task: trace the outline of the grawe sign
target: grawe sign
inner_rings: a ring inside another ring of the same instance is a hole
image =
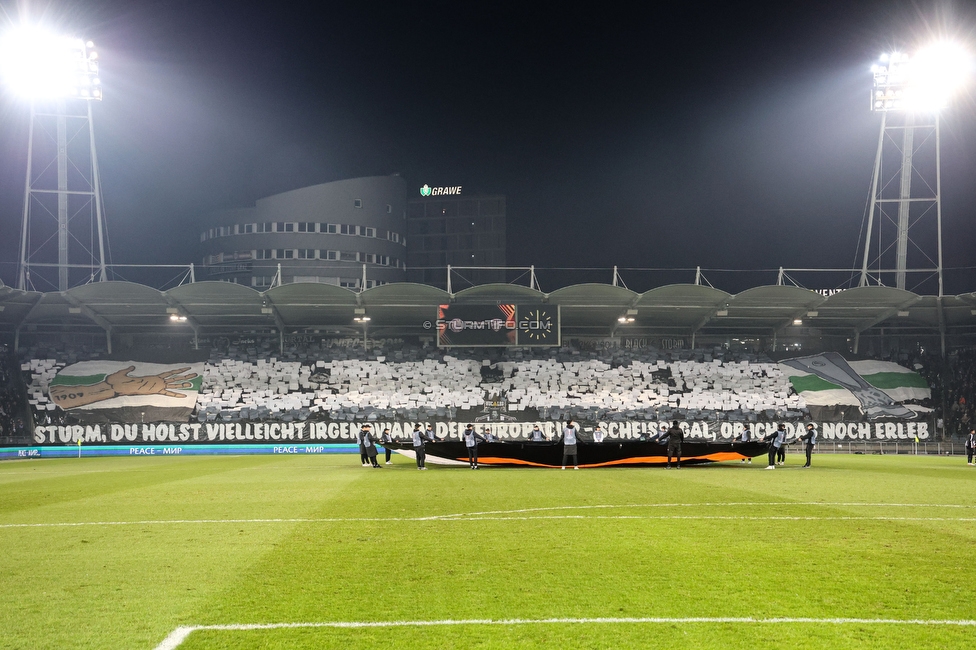
[[[425,197],[434,196],[439,196],[460,195],[462,192],[462,186],[438,187],[431,187],[426,184],[420,188],[420,194]]]

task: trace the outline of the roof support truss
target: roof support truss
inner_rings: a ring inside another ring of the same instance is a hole
[[[194,345],[194,349],[199,349],[199,337],[201,330],[201,326],[188,312],[184,306],[167,293],[162,293],[165,300],[171,307],[179,310],[179,315],[186,318],[186,322],[191,328],[194,334],[193,341]]]
[[[97,314],[88,306],[80,301],[69,293],[63,293],[64,298],[74,307],[100,327],[105,331],[106,337],[107,353],[112,354],[112,325],[102,317]]]

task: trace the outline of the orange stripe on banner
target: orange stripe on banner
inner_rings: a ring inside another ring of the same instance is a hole
[[[637,463],[650,464],[667,464],[667,456],[649,456],[645,457],[633,457],[600,463],[584,464],[578,466],[585,468],[592,468],[613,466]],[[561,465],[550,465],[513,458],[479,457],[479,464],[504,464],[551,468],[556,467],[561,467]],[[714,462],[740,460],[750,458],[738,452],[715,452],[715,453],[697,456],[682,457],[682,461],[697,460],[706,460]],[[467,460],[465,457],[457,460]]]
[[[546,467],[550,468],[557,466],[531,462],[519,459],[511,458],[485,457],[479,457],[479,464],[513,464],[537,467]]]

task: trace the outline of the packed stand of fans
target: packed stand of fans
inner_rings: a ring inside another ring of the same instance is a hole
[[[694,351],[685,359],[652,358],[660,354],[654,351],[647,351],[638,358],[608,359],[593,358],[585,361],[532,360],[516,364],[507,394],[508,402],[517,409],[534,408],[554,419],[645,419],[649,420],[700,419],[754,420],[760,418],[799,418],[805,411],[805,405],[791,390],[790,382],[776,364],[741,360],[713,358],[714,352]]]
[[[194,415],[199,422],[272,419],[290,421],[325,416],[335,420],[373,420],[397,417],[409,419],[473,417],[490,408],[502,417],[607,420],[680,418],[746,420],[802,417],[805,408],[778,367],[765,358],[720,349],[664,351],[658,349],[582,351],[566,347],[557,349],[444,349],[406,345],[400,340],[381,342],[370,350],[328,341],[289,344],[283,353],[271,339],[213,348]],[[38,424],[58,424],[65,414],[50,401],[47,388],[57,372],[67,364],[98,357],[98,351],[86,348],[81,350],[37,349],[21,364],[29,382],[29,400]]]
[[[878,357],[883,360],[893,361],[916,371],[925,379],[931,390],[931,399],[921,401],[921,405],[933,409],[936,419],[936,427],[940,436],[962,438],[976,425],[976,349],[951,350],[945,359],[933,352],[902,352],[896,356],[884,354]]]
[[[207,366],[203,387],[197,403],[199,421],[278,418],[287,421],[328,413],[332,419],[356,420],[365,417],[389,417],[397,414],[411,419],[455,416],[457,411],[481,407],[484,403],[479,362],[458,359],[447,355],[439,359],[387,363],[384,355],[372,359],[319,360],[305,364],[295,361],[284,361],[274,357],[249,361],[225,359]]]
[[[933,396],[944,409],[943,419],[946,434],[950,436],[963,437],[976,426],[976,349],[951,352],[944,367],[943,366],[937,389],[939,397],[936,397],[936,387],[933,388]]]
[[[502,417],[517,415],[550,419],[645,419],[696,418],[746,420],[801,417],[805,409],[801,399],[790,393],[790,384],[778,367],[767,359],[715,349],[663,352],[655,349],[583,351],[568,348],[552,349],[446,350],[389,343],[369,350],[318,343],[290,346],[283,355],[268,342],[232,347],[212,354],[198,403],[197,417],[201,421],[277,418],[287,421],[328,414],[331,419],[354,420],[402,417],[411,420],[476,414],[500,405]]]
[[[541,349],[442,349],[405,344],[399,340],[379,341],[370,351],[346,341],[314,340],[287,344],[283,352],[271,338],[213,347],[193,417],[202,422],[246,420],[301,420],[319,417],[350,421],[388,419],[472,418],[490,411],[502,419],[656,420],[687,419],[746,421],[803,418],[808,412],[778,365],[763,355],[735,352],[718,347],[691,350],[615,349],[588,351],[566,347]],[[903,357],[896,361],[921,372],[933,388],[932,406],[937,408],[946,400],[946,433],[957,433],[974,422],[974,351],[954,352],[944,365],[930,357]],[[59,369],[74,362],[101,357],[103,350],[63,346],[27,349],[22,365],[36,423],[61,423],[65,413],[54,407],[47,394],[48,385]]]
[[[27,387],[27,397],[35,424],[41,425],[62,424],[66,423],[66,416],[64,411],[55,407],[49,396],[49,385],[61,368],[78,362],[102,358],[106,353],[105,349],[86,345],[76,346],[62,342],[55,345],[45,346],[32,346],[23,351],[20,369]]]
[[[11,442],[21,441],[28,433],[27,426],[24,417],[22,392],[16,374],[16,362],[5,345],[0,345],[0,441]]]

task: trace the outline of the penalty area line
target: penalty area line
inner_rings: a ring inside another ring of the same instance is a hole
[[[560,624],[745,624],[815,624],[838,625],[891,625],[914,626],[961,626],[976,627],[976,620],[877,619],[857,618],[772,617],[768,618],[748,617],[596,617],[592,618],[502,619],[477,619],[412,621],[310,622],[181,626],[173,630],[154,650],[176,650],[194,631],[245,631],[314,628],[350,629],[412,627],[463,626],[506,626]]]

